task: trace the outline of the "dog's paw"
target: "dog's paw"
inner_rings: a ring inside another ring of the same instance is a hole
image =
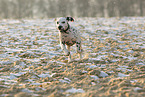
[[[83,53],[84,51],[82,48],[81,50],[77,50],[77,53]]]
[[[84,51],[82,48],[81,50],[82,54]]]
[[[66,51],[63,53],[67,56],[71,55],[70,54],[70,52]]]
[[[70,59],[68,59],[68,63],[72,62],[72,60]]]

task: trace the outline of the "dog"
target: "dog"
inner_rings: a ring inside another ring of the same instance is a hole
[[[59,31],[59,37],[61,49],[63,50],[65,55],[68,56],[68,62],[71,62],[72,61],[70,51],[70,47],[74,45],[75,43],[76,45],[76,50],[78,54],[79,52],[79,57],[81,61],[82,57],[82,50],[83,52],[81,45],[81,38],[79,33],[77,29],[76,29],[71,26],[70,25],[68,22],[71,21],[73,22],[75,20],[71,17],[61,17],[57,19],[56,22],[57,27]]]

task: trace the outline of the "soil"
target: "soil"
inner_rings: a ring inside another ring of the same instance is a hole
[[[83,54],[83,59],[79,60],[75,50],[76,50],[75,45],[71,48],[71,52],[73,61],[71,63],[67,63],[67,59],[60,47],[59,42],[58,30],[56,28],[55,23],[55,19],[36,19],[30,20],[26,19],[18,20],[0,20],[0,96],[30,97],[34,96],[53,97],[117,97],[145,97],[145,17],[129,17],[117,18],[113,18],[76,18],[75,21],[70,23],[71,25],[76,27],[79,29],[82,40]]]

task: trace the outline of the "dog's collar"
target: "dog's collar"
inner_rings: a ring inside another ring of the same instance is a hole
[[[69,23],[68,26],[69,27],[65,30],[63,31],[66,32],[70,27]]]
[[[68,26],[66,30],[60,31],[66,33],[68,34],[68,32],[67,32],[70,27],[69,23]]]

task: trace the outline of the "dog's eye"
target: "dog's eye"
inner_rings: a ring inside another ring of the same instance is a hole
[[[59,24],[59,22],[56,23]]]
[[[64,25],[65,22],[66,21],[62,22]]]

